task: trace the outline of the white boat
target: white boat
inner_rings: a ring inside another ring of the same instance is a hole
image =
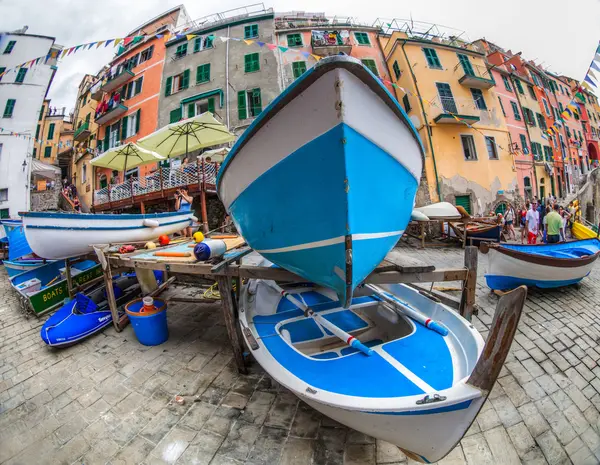
[[[331,289],[307,284],[279,288],[272,282],[251,279],[242,289],[239,316],[242,333],[256,360],[273,378],[315,409],[349,427],[398,446],[412,459],[428,463],[442,459],[463,437],[484,403],[503,365],[515,332],[526,295],[526,288],[522,287],[502,297],[498,305],[486,344],[473,325],[442,304],[434,302],[413,289],[401,284],[383,286],[373,294],[373,288],[358,287],[349,309],[344,309]],[[433,329],[432,321],[447,332],[445,336]],[[415,310],[425,325],[407,314]]]
[[[34,212],[22,212],[21,214],[27,240],[34,253],[41,257],[48,259],[60,259],[77,256],[93,251],[92,246],[98,244],[141,242],[155,239],[161,235],[168,235],[181,230],[190,225],[193,216],[193,212],[176,212],[152,214],[85,214]]]
[[[430,219],[444,218],[447,219],[461,219],[461,214],[455,206],[448,202],[439,202],[425,206],[416,208],[414,210],[421,213],[425,215]]]

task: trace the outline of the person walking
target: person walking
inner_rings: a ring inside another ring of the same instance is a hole
[[[553,210],[547,214],[545,219],[547,226],[547,242],[551,244],[560,242],[561,238],[561,233],[563,226],[563,219],[559,213],[559,207],[556,203]]]
[[[515,216],[515,212],[513,206],[509,204],[508,209],[506,212],[505,219],[506,229],[507,227],[508,238],[510,241],[512,235],[513,240],[516,241],[516,233],[514,227]]]
[[[179,212],[187,212],[191,211],[193,200],[192,196],[189,195],[187,187],[182,187],[176,191],[175,209]],[[189,227],[184,228],[181,232],[184,237],[192,237],[192,230],[191,226],[187,226]]]
[[[566,232],[567,224],[570,222],[571,216],[569,212],[561,206],[560,208],[559,206],[559,213],[562,219],[562,227],[560,232],[561,236],[561,240],[566,243]]]
[[[539,217],[539,213],[537,209],[537,202],[535,199],[531,204],[531,208],[527,211],[525,229],[527,233],[527,244],[537,244],[537,237],[539,233],[539,223],[540,225]]]
[[[521,240],[521,243],[524,244],[524,241],[526,233],[526,216],[529,210],[530,206],[530,205],[529,201],[527,201],[525,206],[521,208],[520,215]]]

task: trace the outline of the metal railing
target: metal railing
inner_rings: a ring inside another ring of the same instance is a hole
[[[470,67],[464,67],[460,61],[454,66],[454,72],[458,73],[459,77],[466,76],[474,77],[492,81],[494,81],[492,75],[486,66],[476,65],[471,63]]]
[[[149,175],[139,178],[133,177],[122,183],[112,184],[104,188],[95,191],[94,196],[94,205],[99,205],[117,202],[137,197],[155,193],[164,195],[164,191],[175,188],[193,185],[216,185],[217,164],[211,163],[203,163],[199,161],[196,163],[190,163],[176,168],[160,167],[154,172]]]
[[[89,121],[85,121],[80,127],[75,130],[74,135],[74,139],[75,139],[84,131],[89,129]]]
[[[465,98],[442,97],[438,96],[436,98],[430,101],[430,110],[427,112],[432,114],[433,117],[443,113],[447,114],[464,115],[480,116],[482,112],[489,111],[487,110],[483,110],[477,107],[473,99]]]

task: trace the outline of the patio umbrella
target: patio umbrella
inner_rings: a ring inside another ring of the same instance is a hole
[[[168,158],[186,155],[193,151],[208,147],[224,144],[232,141],[236,138],[223,124],[216,120],[211,112],[205,112],[200,115],[168,125],[143,138],[138,141],[139,145],[149,150],[152,150]]]
[[[206,151],[201,154],[200,158],[205,160],[206,162],[213,163],[223,163],[224,160],[229,153],[230,149],[226,147],[222,147],[220,148]]]
[[[126,172],[128,170],[145,164],[159,161],[165,158],[159,154],[141,147],[131,142],[129,143],[109,149],[100,155],[94,158],[90,162],[92,166],[107,168],[114,170]]]

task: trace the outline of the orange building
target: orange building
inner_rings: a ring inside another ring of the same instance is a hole
[[[109,65],[104,75],[92,86],[91,93],[92,98],[99,102],[95,112],[95,121],[98,126],[98,146],[100,152],[129,142],[133,142],[157,130],[159,96],[166,49],[164,39],[154,35],[172,32],[176,27],[189,21],[185,8],[181,4],[148,21],[127,34],[127,38],[121,43],[116,56]],[[126,179],[143,177],[155,168],[155,164],[149,164],[138,168],[128,169],[126,173],[97,168],[94,177],[95,189],[107,187],[108,183],[122,182]],[[146,37],[137,41],[138,36]]]

